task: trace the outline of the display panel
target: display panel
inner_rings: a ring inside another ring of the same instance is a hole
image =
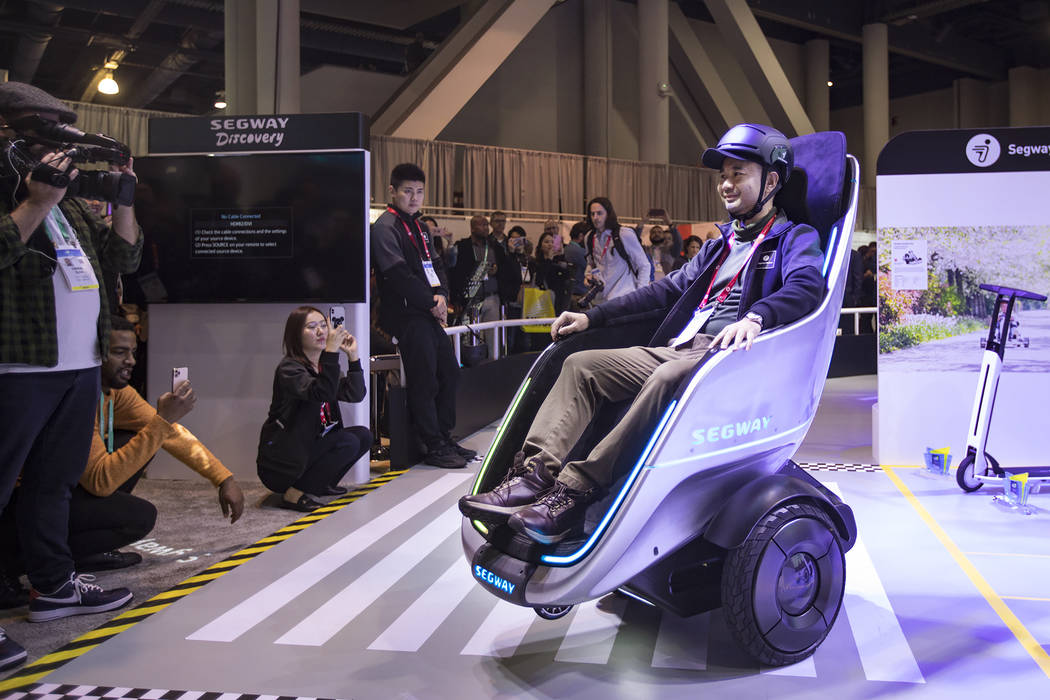
[[[191,155],[146,157],[134,162],[139,181],[135,209],[147,242],[139,272],[125,279],[129,301],[192,303],[248,301],[253,302],[299,302],[324,301],[365,302],[367,201],[366,152],[360,151],[301,154],[261,154],[226,156]]]

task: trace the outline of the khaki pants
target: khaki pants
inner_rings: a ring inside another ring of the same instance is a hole
[[[636,457],[635,449],[624,451],[625,446],[639,447],[648,439],[682,379],[692,371],[709,346],[714,336],[698,334],[691,343],[676,348],[639,346],[621,349],[580,351],[568,357],[555,384],[540,408],[531,426],[523,448],[527,458],[537,454],[552,473],[558,473],[558,480],[575,489],[587,490],[595,486],[607,488],[627,469]],[[592,450],[585,459],[568,463],[562,468],[563,461],[591,421],[600,399],[616,402],[633,398],[633,402],[624,417]]]

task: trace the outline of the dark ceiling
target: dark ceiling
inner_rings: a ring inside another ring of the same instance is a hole
[[[193,114],[208,113],[224,83],[223,0],[67,0],[63,2],[0,0],[0,68],[8,68],[11,80],[30,81],[61,98]],[[1010,67],[1025,65],[1040,68],[1050,66],[1050,0],[748,0],[766,35],[798,43],[819,37],[831,41],[832,109],[861,104],[861,27],[868,22],[884,22],[889,25],[891,98],[950,86],[955,78],[968,77],[992,81],[1005,80]],[[301,66],[304,73],[326,63],[404,75],[407,55],[424,56],[453,31],[461,19],[461,9],[447,0],[301,0]],[[120,94],[108,97],[94,90],[104,61],[118,55]],[[679,0],[686,15],[711,20],[702,1]],[[422,32],[422,49],[412,44]]]

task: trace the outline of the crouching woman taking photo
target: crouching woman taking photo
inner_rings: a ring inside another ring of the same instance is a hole
[[[362,426],[343,427],[338,401],[357,402],[365,397],[365,385],[356,339],[342,326],[330,330],[326,317],[317,308],[302,306],[291,313],[286,322],[283,341],[285,355],[275,371],[272,400],[267,418],[261,430],[257,461],[258,474],[263,484],[272,491],[283,494],[282,507],[305,512],[321,506],[320,497],[344,494],[346,489],[338,485],[343,476],[370,448],[372,440],[369,428]],[[341,350],[349,359],[349,373],[341,376],[338,354]]]

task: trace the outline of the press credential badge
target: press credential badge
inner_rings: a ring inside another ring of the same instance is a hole
[[[57,264],[71,291],[85,291],[99,288],[99,284],[89,260],[66,218],[56,205],[50,211],[44,221],[46,231],[55,248]]]

